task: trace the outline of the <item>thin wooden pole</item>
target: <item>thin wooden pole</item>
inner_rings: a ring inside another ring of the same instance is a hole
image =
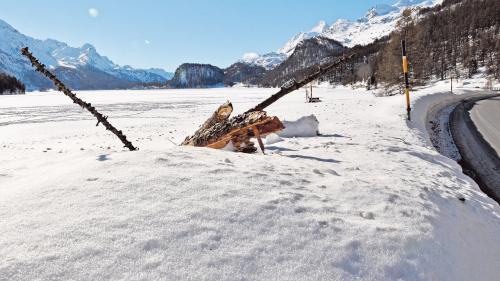
[[[254,134],[258,141],[260,147],[263,154],[265,154],[265,153],[264,149],[265,150],[263,142],[261,138],[260,132],[259,131],[257,127],[256,126],[252,126],[252,127]]]
[[[450,81],[451,93],[453,93],[453,78],[451,74],[450,75]]]
[[[405,89],[404,88],[406,100],[407,119],[411,122],[411,107],[410,103],[409,86],[408,62],[407,58],[406,49],[406,40],[402,40],[401,42],[402,46],[402,61],[404,77]]]

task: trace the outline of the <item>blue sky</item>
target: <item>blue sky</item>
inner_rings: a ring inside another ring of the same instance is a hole
[[[392,3],[396,0],[264,0],[172,0],[168,1],[152,0],[137,1],[125,0],[43,0],[30,0],[14,1],[0,0],[0,18],[6,21],[24,34],[40,39],[51,38],[65,42],[73,46],[80,46],[87,42],[94,45],[99,53],[107,56],[116,63],[123,65],[127,64],[137,67],[160,67],[172,71],[183,62],[209,63],[225,68],[248,52],[264,53],[278,49],[292,36],[298,32],[308,30],[321,20],[325,20],[329,24],[339,18],[356,19],[364,15],[367,10],[376,4]]]

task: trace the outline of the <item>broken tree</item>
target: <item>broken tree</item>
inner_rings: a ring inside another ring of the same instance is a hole
[[[184,140],[183,145],[187,145],[200,146],[195,144],[195,142],[200,142],[201,138],[202,137],[198,137],[216,124],[220,123],[228,119],[231,114],[233,110],[232,104],[228,101],[222,105],[214,112],[210,118],[206,120],[204,124],[190,137],[188,137]]]
[[[52,73],[45,68],[45,65],[41,64],[29,51],[28,47],[26,47],[21,49],[21,53],[29,59],[32,64],[36,69],[38,71],[44,75],[54,83],[58,90],[62,92],[72,100],[76,104],[87,110],[96,117],[97,121],[96,127],[101,123],[102,123],[106,129],[110,131],[117,136],[124,145],[127,148],[131,151],[137,150],[121,131],[117,129],[107,121],[108,117],[103,115],[96,110],[91,104],[84,101],[79,98],[73,93]]]
[[[269,116],[262,110],[264,109],[284,96],[302,87],[323,75],[328,71],[354,56],[354,54],[348,56],[344,56],[331,64],[324,66],[319,66],[317,71],[298,82],[294,80],[290,81],[284,86],[278,92],[251,109],[242,114],[229,118],[232,111],[232,105],[228,102],[220,107],[192,136],[188,136],[182,144],[184,145],[215,148],[218,149],[226,147],[230,142],[236,151],[245,152],[255,152],[256,149],[250,139],[254,137],[258,139],[262,151],[264,151],[263,144],[260,137],[284,129],[282,122],[276,117]]]
[[[182,145],[216,148],[217,149],[223,148],[231,142],[236,151],[247,152],[255,152],[256,149],[250,139],[253,137],[259,137],[284,129],[283,125],[277,117],[271,117],[262,111],[256,111],[238,115],[229,119],[227,118],[220,122],[218,122],[208,128],[201,128],[192,136],[186,138]],[[213,115],[207,122],[212,119]]]

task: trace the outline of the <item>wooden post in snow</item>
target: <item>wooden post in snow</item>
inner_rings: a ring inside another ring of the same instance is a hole
[[[408,63],[408,61],[406,51],[406,40],[402,40],[401,42],[402,46],[402,61],[404,77],[404,82],[405,86],[404,90],[406,99],[406,104],[407,118],[410,122],[411,120],[411,107],[410,103],[409,84]]]

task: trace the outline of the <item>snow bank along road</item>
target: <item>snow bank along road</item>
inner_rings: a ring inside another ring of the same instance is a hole
[[[480,103],[496,96],[489,91],[462,91],[459,95],[454,95],[447,93],[440,93],[428,96],[421,100],[434,104],[428,109],[426,122],[431,141],[438,151],[442,154],[460,163],[464,167],[464,171],[471,176],[480,184],[482,189],[498,202],[499,200],[500,173],[498,169],[499,165],[498,153],[491,146],[494,141],[494,132],[492,128],[498,124],[495,122],[496,116],[493,108],[489,105],[479,113],[478,110],[469,112],[469,111],[478,102]],[[483,131],[487,130],[492,141],[486,141],[482,133],[478,131],[476,123],[482,121]],[[474,117],[481,120],[473,122]]]
[[[243,112],[275,91],[271,89],[231,89],[101,92],[78,92],[79,96],[95,105],[141,149],[135,152],[125,151],[115,137],[96,125],[94,119],[58,93],[31,93],[25,96],[0,96],[0,280],[384,280],[496,280],[500,274],[500,206],[481,192],[475,182],[463,174],[458,164],[434,150],[425,129],[425,113],[438,99],[432,94],[441,90],[439,85],[414,93],[414,122],[406,123],[402,96],[378,98],[367,92],[344,89],[317,89],[316,94],[325,102],[305,105],[301,91],[286,97],[269,108],[269,113],[289,121],[313,113],[319,119],[321,136],[306,138],[288,138],[268,146],[269,155],[249,155],[209,149],[174,146],[196,129],[220,104],[230,98],[237,113]]]
[[[451,131],[455,142],[462,157],[462,165],[471,172],[474,177],[481,185],[482,189],[500,204],[500,160],[498,152],[500,151],[500,101],[498,95],[495,97],[477,97],[464,99],[454,110],[451,115]]]

